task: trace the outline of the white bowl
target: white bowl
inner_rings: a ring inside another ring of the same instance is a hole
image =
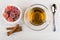
[[[7,6],[3,9],[2,16],[4,21],[9,24],[13,24],[18,23],[21,19],[22,15],[22,11],[21,8],[16,5],[12,4],[8,4],[10,5],[5,5]],[[4,17],[3,14],[5,10],[5,8],[8,6],[13,6],[17,7],[20,11],[20,15],[18,19],[16,21],[12,22],[7,21]]]
[[[50,13],[48,9],[48,8],[43,5],[39,4],[34,4],[32,5],[26,9],[24,16],[24,21],[27,26],[33,30],[37,30],[35,31],[40,30],[41,30],[45,29],[48,25],[50,21],[49,17],[50,19],[50,14],[49,16]],[[34,8],[37,7],[38,7],[43,9],[46,13],[46,22],[41,25],[37,26],[31,24],[28,19],[28,15],[27,17],[29,11]]]

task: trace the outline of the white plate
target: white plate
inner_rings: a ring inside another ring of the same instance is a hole
[[[42,30],[46,28],[49,24],[51,20],[48,18],[50,18],[50,14],[51,14],[47,7],[41,4],[32,4],[31,6],[26,9],[24,16],[24,20],[26,25],[30,28],[34,30]],[[31,9],[35,8],[36,7],[42,8],[45,12],[46,14],[46,22],[41,25],[37,26],[32,25],[29,21],[28,18],[28,13]]]

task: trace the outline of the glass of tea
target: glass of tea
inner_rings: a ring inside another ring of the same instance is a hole
[[[34,30],[41,30],[46,28],[49,23],[50,19],[49,20],[50,14],[48,8],[46,6],[39,4],[36,4],[32,5],[26,9],[24,16],[24,19],[25,23],[29,26],[28,27]]]

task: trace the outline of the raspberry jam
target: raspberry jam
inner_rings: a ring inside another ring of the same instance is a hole
[[[20,11],[17,7],[13,6],[7,6],[5,9],[4,13],[3,14],[4,17],[7,21],[12,22],[16,21],[19,17],[20,15]]]

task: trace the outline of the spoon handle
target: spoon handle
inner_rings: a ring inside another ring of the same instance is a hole
[[[53,31],[55,32],[56,31],[55,20],[55,15],[53,13],[53,27],[54,25]]]

